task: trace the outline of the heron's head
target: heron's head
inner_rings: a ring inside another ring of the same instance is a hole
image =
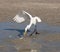
[[[35,18],[38,22],[42,22],[41,18],[36,16],[35,17]]]

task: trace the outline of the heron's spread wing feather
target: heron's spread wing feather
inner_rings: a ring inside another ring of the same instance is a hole
[[[19,17],[21,16],[17,15],[12,19],[18,23],[21,23],[25,21],[24,17]]]
[[[28,21],[29,23],[32,17],[30,14],[25,11],[22,11],[22,13],[19,13],[12,19],[18,23],[27,22]]]

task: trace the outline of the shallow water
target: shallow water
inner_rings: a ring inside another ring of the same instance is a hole
[[[26,41],[24,42],[25,44],[21,44],[19,43],[19,40],[16,40],[20,38],[17,35],[20,35],[23,36],[24,29],[28,23],[22,23],[22,24],[18,24],[13,22],[11,23],[11,22],[4,22],[4,23],[0,23],[0,50],[1,52],[5,52],[6,51],[6,52],[19,52],[20,51],[20,52],[25,52],[21,50],[25,50],[26,52],[30,51],[31,49],[37,49],[38,50],[38,52],[42,51],[41,52],[60,52],[60,39],[57,39],[57,37],[56,36],[59,36],[60,35],[60,26],[50,26],[47,24],[46,23],[37,23],[37,31],[41,33],[39,35],[34,35],[34,36],[32,36],[32,38],[31,37],[28,38],[26,37]],[[34,25],[32,25],[31,29],[28,31],[28,35],[33,32],[34,29]],[[17,41],[14,43],[12,42],[12,40]],[[29,45],[29,49],[28,48],[26,48],[28,44]],[[52,38],[49,39],[48,41],[48,37],[52,37]],[[17,49],[21,49],[19,51]],[[47,40],[46,40],[46,37],[47,37]],[[54,40],[54,37],[56,37]],[[52,35],[54,36],[52,37]],[[27,40],[27,39],[29,39]],[[27,43],[26,42],[27,41]],[[42,45],[40,46],[40,45]],[[16,46],[18,46],[16,47]],[[59,38],[59,37],[58,37]],[[45,39],[44,39],[45,38]],[[56,40],[55,40],[56,39]],[[21,41],[21,40],[20,40]],[[17,42],[18,41],[18,42]],[[23,43],[23,42],[22,42]],[[18,43],[18,44],[17,44]],[[6,47],[6,48],[5,48]],[[25,48],[24,48],[25,47]]]

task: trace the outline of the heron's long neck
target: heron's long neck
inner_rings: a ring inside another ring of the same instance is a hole
[[[26,14],[31,18],[33,17],[28,13],[24,11],[25,15]]]

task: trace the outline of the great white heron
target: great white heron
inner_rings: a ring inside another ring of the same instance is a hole
[[[22,11],[22,12],[25,16],[25,14],[30,17],[27,18],[30,18],[30,22],[25,28],[24,35],[28,34],[27,33],[27,29],[28,31],[34,23],[35,28],[36,30],[36,24],[37,22],[41,22],[41,21],[40,17],[35,16],[34,18],[32,15],[25,11]],[[21,16],[18,14],[12,19],[18,23],[22,23],[22,22],[26,21],[26,18]]]

